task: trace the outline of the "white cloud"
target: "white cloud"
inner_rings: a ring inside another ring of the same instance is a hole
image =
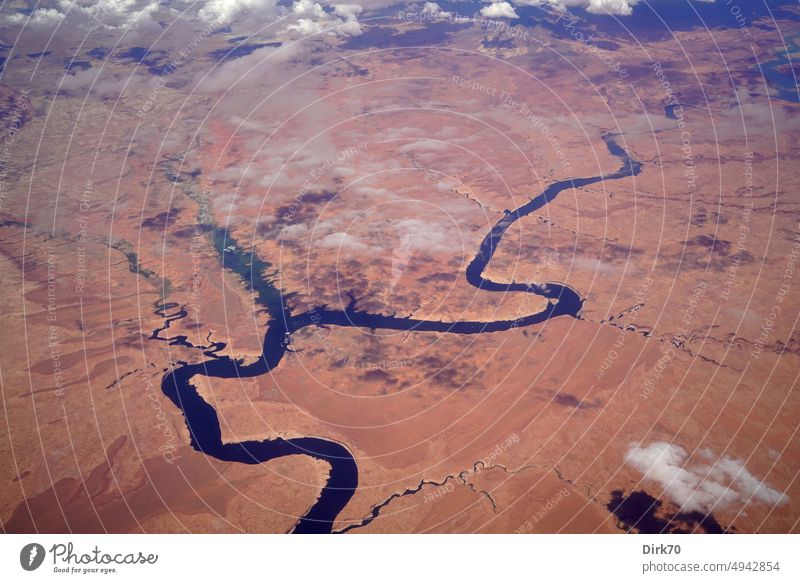
[[[570,267],[575,269],[595,272],[597,274],[609,275],[619,271],[619,268],[604,262],[603,261],[593,257],[583,256],[574,256],[570,262]]]
[[[363,7],[357,4],[338,4],[333,6],[334,13],[341,17],[348,18],[355,18],[363,12]]]
[[[59,0],[60,7],[65,13],[69,10],[70,17],[77,12],[90,17],[98,23],[113,28],[129,27],[141,20],[149,20],[152,14],[159,9],[159,0]]]
[[[91,69],[65,74],[60,85],[60,91],[73,96],[82,97],[90,93],[93,97],[106,99],[111,98],[115,99],[121,97],[124,90],[131,92],[146,85],[147,78],[141,75],[136,74],[132,76],[116,76],[109,70]]]
[[[318,19],[323,17],[325,13],[320,5],[309,0],[296,0],[292,6],[292,10],[295,15]]]
[[[226,91],[236,86],[241,88],[255,84],[263,84],[263,76],[266,71],[270,71],[273,78],[277,77],[280,72],[278,65],[284,63],[294,55],[297,48],[288,46],[280,47],[265,47],[258,49],[249,55],[230,61],[226,61],[215,67],[207,73],[203,72],[198,77],[197,90],[204,92]]]
[[[355,189],[356,193],[362,197],[369,197],[381,199],[386,199],[391,196],[391,192],[384,188],[377,188],[366,186],[357,186]]]
[[[641,0],[512,0],[515,5],[522,6],[550,6],[555,8],[561,10],[577,7],[584,8],[589,13],[627,16],[632,14],[632,7],[639,3]]]
[[[328,30],[332,33],[342,36],[357,36],[361,34],[361,28],[357,18],[363,10],[362,6],[355,4],[337,4],[330,7],[331,12],[327,12],[319,3],[315,3],[310,0],[296,0],[292,6],[292,13],[298,19],[293,23],[288,25],[287,30],[306,35],[316,34]]]
[[[422,13],[431,15],[437,18],[448,18],[453,15],[451,12],[443,11],[439,5],[435,2],[425,2],[422,11]]]
[[[27,26],[53,26],[67,18],[70,25],[96,26],[101,25],[107,28],[128,28],[143,22],[152,23],[152,15],[161,8],[159,0],[57,0],[56,4],[58,8],[36,8],[30,15],[19,13],[11,15],[5,18],[6,22],[13,24],[23,24]]]
[[[699,452],[700,461],[690,464],[687,452],[680,446],[664,442],[654,442],[644,448],[639,444],[632,444],[625,457],[625,461],[643,473],[645,479],[657,482],[665,492],[682,510],[707,512],[736,503],[745,504],[755,500],[773,505],[788,502],[788,496],[774,489],[758,479],[745,468],[743,461],[727,456],[718,459],[708,448]]]
[[[302,238],[308,233],[309,229],[305,224],[301,223],[296,223],[298,224],[289,225],[283,228],[282,233],[282,239],[292,241],[296,241]],[[264,217],[265,219],[268,217]]]
[[[453,148],[450,144],[444,141],[422,139],[405,144],[396,150],[401,153],[406,153],[418,151],[441,151]]]
[[[619,15],[623,15],[627,16],[632,14],[632,6],[636,5],[639,0],[590,0],[586,9],[589,13]]]
[[[46,27],[58,25],[64,19],[64,15],[57,10],[49,8],[41,8],[33,11],[30,15],[22,13],[18,13],[10,15],[5,18],[6,22],[10,24],[24,24],[25,26]]]
[[[488,18],[504,18],[513,19],[518,18],[518,16],[511,4],[505,1],[499,1],[493,3],[490,5],[481,9],[480,14]]]
[[[454,242],[459,240],[458,232],[453,232],[451,225],[417,219],[402,219],[392,226],[398,240],[402,241],[407,250],[424,254],[451,253],[454,247]]]
[[[210,0],[199,10],[198,15],[203,21],[221,26],[228,24],[239,17],[246,16],[249,12],[254,11],[261,15],[275,11],[277,0]]]
[[[362,33],[358,17],[363,10],[362,6],[354,4],[333,5],[334,13],[341,17],[342,22],[337,26],[337,34],[344,36],[357,36]]]
[[[347,20],[343,22],[336,27],[336,33],[342,36],[358,36],[362,33],[360,24],[357,20],[353,19],[354,20]]]
[[[350,234],[343,232],[338,232],[326,236],[317,243],[318,247],[330,248],[334,248],[339,250],[362,251],[369,249],[369,247]]]
[[[293,23],[288,26],[286,30],[297,32],[303,35],[310,35],[319,33],[324,30],[324,26],[319,22],[310,19],[302,18]]]

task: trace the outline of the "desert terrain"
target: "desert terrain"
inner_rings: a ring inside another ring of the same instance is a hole
[[[311,324],[288,334],[281,364],[256,377],[193,376],[190,383],[217,414],[222,444],[314,437],[345,446],[358,466],[358,486],[331,526],[334,533],[799,532],[800,217],[798,101],[781,97],[763,72],[785,38],[798,38],[797,5],[740,26],[676,28],[663,35],[613,34],[593,16],[570,21],[557,11],[542,11],[525,20],[459,20],[442,16],[409,18],[422,7],[385,6],[359,14],[359,35],[346,14],[326,13],[336,31],[303,35],[280,17],[215,27],[165,8],[149,16],[162,26],[53,31],[9,24],[2,30],[5,62],[0,87],[5,142],[0,213],[0,266],[6,331],[0,366],[2,396],[0,520],[5,532],[288,532],[317,502],[331,475],[329,464],[310,455],[292,455],[253,465],[223,461],[197,450],[183,414],[161,389],[171,370],[221,359],[253,365],[263,358],[266,330],[283,309],[295,315],[326,308],[446,323],[510,321],[547,310],[551,302],[539,294],[479,289],[467,282],[467,267],[496,223],[558,181],[613,175],[621,163],[602,139],[611,133],[642,172],[569,189],[509,227],[483,275],[495,283],[565,283],[584,300],[579,313],[502,331],[470,334]]]

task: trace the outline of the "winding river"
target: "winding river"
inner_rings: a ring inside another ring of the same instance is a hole
[[[634,159],[616,142],[614,134],[604,134],[603,140],[611,153],[622,161],[622,166],[611,174],[563,180],[552,183],[539,195],[513,211],[507,211],[483,239],[476,255],[466,269],[466,280],[476,288],[489,291],[531,293],[551,300],[543,311],[516,319],[486,322],[466,321],[448,323],[375,314],[357,310],[355,297],[343,310],[332,310],[322,306],[297,315],[291,314],[278,290],[266,278],[250,283],[270,315],[260,359],[250,364],[215,354],[220,346],[214,342],[204,354],[211,359],[197,364],[181,363],[163,376],[162,391],[182,412],[195,450],[222,461],[246,464],[258,464],[289,455],[307,455],[330,464],[329,478],[318,499],[292,529],[292,533],[330,533],[336,518],[352,497],[358,485],[358,468],[352,453],[341,443],[314,437],[223,443],[217,411],[202,398],[190,381],[196,375],[221,378],[242,378],[262,375],[278,366],[287,349],[286,336],[307,326],[334,326],[463,334],[498,332],[540,323],[557,316],[578,316],[584,301],[574,289],[561,283],[498,283],[485,278],[483,273],[509,227],[522,218],[552,202],[560,192],[604,181],[638,175],[643,165]],[[165,326],[153,332],[153,338],[190,346],[182,335],[173,339],[160,337],[159,333],[169,328],[169,323],[186,315],[183,309],[171,318],[166,312],[177,304],[157,305],[156,313],[167,319]],[[249,262],[241,260],[242,251],[234,248],[233,254],[220,252],[224,265],[228,256],[234,259],[226,265],[243,275],[252,275],[254,258]],[[215,244],[225,240],[224,234],[214,233]]]

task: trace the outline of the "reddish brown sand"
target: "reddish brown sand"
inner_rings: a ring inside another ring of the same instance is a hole
[[[178,72],[143,118],[136,116],[150,86],[130,87],[119,101],[52,94],[44,80],[26,96],[32,110],[13,142],[0,221],[0,276],[3,282],[4,347],[0,354],[3,414],[0,426],[0,519],[8,532],[286,532],[315,501],[328,476],[327,464],[297,455],[254,467],[220,463],[192,450],[180,412],[159,391],[162,374],[177,363],[202,361],[201,351],[149,338],[164,321],[153,310],[164,297],[188,312],[160,336],[186,335],[195,346],[224,341],[222,354],[251,361],[259,355],[267,317],[238,276],[223,268],[206,229],[227,224],[234,239],[270,264],[295,313],[321,303],[340,309],[355,294],[360,310],[444,321],[510,319],[544,309],[542,298],[478,291],[465,282],[465,268],[493,223],[556,180],[612,172],[619,164],[601,142],[604,131],[623,132],[619,142],[645,165],[641,175],[571,190],[511,227],[486,274],[495,281],[565,281],[585,298],[581,319],[557,318],[533,327],[473,336],[309,327],[293,334],[291,350],[277,369],[256,379],[194,379],[200,393],[219,413],[224,441],[316,435],[346,444],[359,464],[359,487],[334,528],[360,523],[380,504],[379,518],[349,532],[624,532],[627,528],[607,508],[615,492],[643,491],[662,502],[661,516],[677,513],[679,500],[624,459],[632,444],[674,443],[694,455],[700,448],[743,461],[749,472],[789,498],[778,505],[752,498],[713,509],[716,522],[739,532],[798,532],[800,443],[797,439],[800,299],[790,252],[798,234],[798,104],[768,99],[749,67],[752,49],[738,42],[739,30],[676,32],[676,39],[648,43],[648,62],[637,43],[620,41],[614,57],[630,64],[631,79],[620,79],[589,51],[541,30],[506,49],[486,49],[479,26],[452,32],[445,47],[354,52],[279,89],[279,84],[310,69],[311,50],[267,67],[276,77],[249,75],[231,92],[191,89],[211,64],[199,58]],[[688,100],[705,87],[709,108],[686,108],[691,165],[686,161],[686,133],[662,114],[666,96],[648,63],[657,60]],[[739,107],[719,78],[717,42],[744,89]],[[9,109],[32,65],[19,63],[0,93],[0,106]],[[752,28],[759,58],[767,59],[776,31]],[[342,39],[316,44],[315,64],[340,56]],[[506,92],[543,120],[539,127],[499,97]],[[497,89],[493,94],[459,88],[453,75]],[[587,76],[579,81],[556,51],[562,51]],[[398,35],[422,25],[394,22]],[[777,305],[780,312],[762,338],[762,329]],[[109,70],[123,74],[126,65],[110,61]],[[304,182],[310,191],[291,207]],[[208,52],[226,43],[210,37]],[[676,57],[677,41],[691,58]]]

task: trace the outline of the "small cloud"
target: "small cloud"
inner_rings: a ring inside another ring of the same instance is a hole
[[[392,193],[388,190],[384,188],[377,188],[366,186],[357,186],[354,191],[359,195],[363,197],[368,197],[380,199],[386,199],[390,197]]]
[[[446,223],[432,222],[417,219],[404,219],[394,223],[393,227],[404,248],[424,255],[452,253],[454,246],[454,242],[459,240],[459,233]]]
[[[58,8],[37,8],[31,12],[20,12],[6,17],[5,21],[10,24],[20,24],[27,27],[52,27],[58,25],[66,19],[65,28],[101,26],[110,29],[130,28],[142,24],[153,23],[153,16],[160,8],[160,0],[58,0],[54,3]]]
[[[309,18],[318,19],[323,17],[325,13],[322,7],[318,3],[314,3],[309,0],[298,0],[292,5],[292,10],[295,15],[309,17]]]
[[[326,236],[320,240],[317,244],[319,247],[328,248],[332,248],[340,250],[357,251],[366,251],[369,247],[350,234],[343,232],[338,232]]]
[[[21,24],[26,26],[41,27],[49,27],[57,25],[64,19],[65,15],[54,9],[48,8],[39,8],[28,14],[22,13],[18,13],[10,15],[5,18],[6,22],[10,24]]]
[[[237,85],[243,86],[255,83],[263,83],[261,76],[264,71],[271,70],[274,76],[277,67],[291,57],[296,49],[292,47],[280,46],[282,47],[266,47],[259,49],[249,55],[231,61],[227,61],[220,65],[215,67],[208,73],[203,72],[198,78],[198,90],[203,92],[226,91]]]
[[[116,76],[110,70],[88,69],[72,73],[65,73],[60,85],[60,91],[67,95],[81,97],[89,95],[99,99],[119,98],[123,96],[123,92],[127,89],[134,91],[140,87],[146,86],[147,78],[141,75]]]
[[[499,1],[493,3],[490,5],[481,9],[480,14],[485,17],[490,18],[500,18],[515,19],[519,18],[512,5],[505,1]]]
[[[297,32],[303,36],[316,34],[321,32],[325,29],[322,24],[313,20],[305,18],[300,18],[295,23],[291,24],[287,27],[287,30]]]
[[[631,15],[633,11],[632,7],[638,4],[641,0],[513,0],[514,4],[520,6],[549,6],[561,11],[567,10],[574,7],[584,8],[588,13],[610,15],[627,16]],[[712,2],[715,0],[701,0],[699,1]]]
[[[327,31],[340,36],[357,36],[361,34],[361,28],[357,18],[363,10],[362,6],[355,4],[334,4],[326,10],[323,6],[310,0],[296,0],[292,6],[292,14],[298,19],[286,27],[288,31],[296,32],[302,35],[311,35]]]
[[[589,0],[588,4],[586,7],[587,12],[598,14],[603,14],[627,16],[631,15],[633,11],[632,6],[637,5],[639,0]]]
[[[277,0],[210,0],[199,10],[198,15],[203,21],[218,26],[223,26],[230,23],[238,18],[245,16],[252,11],[262,15],[265,13],[277,13]]]
[[[443,11],[439,5],[435,2],[425,2],[422,11],[423,14],[428,14],[435,18],[440,18],[444,19],[448,18],[452,16],[452,12]]]
[[[335,14],[346,19],[355,19],[363,11],[363,7],[357,4],[333,4],[333,10]]]
[[[570,267],[582,271],[591,271],[596,274],[609,275],[619,271],[619,269],[607,263],[595,258],[586,256],[576,256],[572,258]]]
[[[432,151],[438,151],[447,150],[452,147],[448,143],[443,141],[422,139],[420,140],[408,143],[398,148],[398,152],[402,153],[406,153],[423,150]]]
[[[783,493],[770,487],[747,470],[743,461],[727,456],[719,458],[709,449],[703,448],[697,454],[702,461],[690,464],[688,453],[680,446],[664,442],[655,442],[645,447],[640,444],[632,444],[625,456],[625,461],[643,473],[645,479],[657,482],[672,501],[684,511],[699,511],[708,513],[715,509],[737,504],[746,504],[757,501],[772,505],[786,503],[789,498]]]

